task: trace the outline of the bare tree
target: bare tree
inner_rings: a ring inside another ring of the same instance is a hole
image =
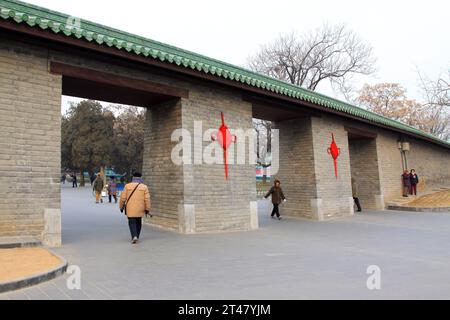
[[[257,165],[267,166],[269,156],[271,152],[272,127],[272,122],[258,119],[253,119],[253,125],[256,135]]]
[[[369,75],[375,71],[374,65],[375,61],[372,55],[372,47],[366,44],[353,32],[342,25],[331,25],[326,24],[314,31],[298,35],[294,32],[289,34],[280,36],[275,42],[262,46],[257,54],[248,58],[248,66],[253,70],[290,83],[315,91],[319,83],[325,80],[329,80],[333,86],[338,86],[344,93],[349,90],[346,82],[352,75],[357,74]]]
[[[364,44],[358,36],[343,25],[331,25],[326,24],[314,31],[299,35],[293,32],[289,34],[281,36],[272,43],[262,46],[259,52],[248,58],[247,64],[250,69],[287,82],[315,91],[319,83],[329,80],[334,89],[337,89],[350,101],[353,89],[349,83],[352,75],[359,74],[367,75],[372,74],[375,70],[374,66],[375,60],[372,55],[372,50],[371,46]],[[270,137],[272,126],[271,121],[261,121],[254,124],[265,127],[268,139],[267,148],[270,153]]]
[[[361,91],[357,101],[360,105],[371,111],[395,120],[399,121],[434,135],[447,141],[450,137],[450,112],[443,106],[432,102],[420,103],[415,100],[406,98],[406,91],[403,87],[396,83],[381,83],[374,85],[365,85]]]
[[[418,70],[419,82],[425,101],[424,104],[424,114],[427,116],[423,118],[427,121],[428,131],[433,134],[445,140],[450,140],[450,68],[447,73],[434,81],[430,80],[427,76],[423,76]]]

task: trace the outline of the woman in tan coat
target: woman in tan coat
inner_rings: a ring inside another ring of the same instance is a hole
[[[125,213],[128,217],[128,221],[133,245],[139,240],[142,224],[142,218],[144,215],[149,215],[150,209],[150,195],[148,187],[143,183],[141,174],[137,172],[133,174],[133,179],[131,183],[126,184],[120,198],[120,211]]]

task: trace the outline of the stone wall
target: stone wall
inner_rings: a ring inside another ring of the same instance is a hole
[[[42,239],[49,244],[58,244],[60,240],[60,140],[61,76],[49,74],[48,61],[56,61],[97,70],[170,85],[189,90],[189,97],[151,106],[145,106],[149,111],[147,116],[143,173],[152,194],[152,209],[156,217],[147,222],[186,233],[247,230],[257,228],[255,177],[255,168],[248,160],[248,140],[244,149],[246,160],[244,164],[236,164],[236,150],[230,153],[230,178],[225,180],[223,163],[204,165],[201,156],[211,145],[209,129],[218,129],[221,125],[220,112],[224,112],[227,125],[232,129],[248,130],[252,127],[252,105],[242,99],[242,92],[231,88],[185,77],[174,77],[166,72],[92,54],[60,52],[5,39],[0,40],[0,236],[30,235]],[[319,117],[294,119],[277,123],[280,133],[280,168],[278,174],[288,201],[281,209],[285,214],[308,217],[319,220],[353,214],[350,175],[363,176],[367,174],[357,158],[368,161],[372,169],[378,167],[381,190],[379,197],[388,201],[401,195],[400,175],[402,171],[401,157],[396,142],[401,137],[410,143],[411,151],[407,154],[409,166],[417,170],[423,185],[429,188],[450,183],[450,150],[445,148],[397,133],[334,115],[323,114]],[[186,163],[178,166],[171,162],[171,152],[178,142],[171,139],[171,133],[178,128],[187,130],[193,141],[191,152],[193,164]],[[354,144],[349,145],[346,125],[377,134],[377,138],[368,147],[370,154]],[[331,132],[342,152],[338,160],[338,179],[334,175],[333,161],[327,150],[331,142]],[[202,121],[202,130],[196,129],[195,121]],[[216,150],[218,158],[223,159],[222,150]],[[238,143],[249,139],[241,136]]]
[[[351,175],[355,180],[357,186],[358,192],[357,196],[365,209],[379,209],[376,196],[381,195],[380,184],[379,169],[376,140],[369,138],[363,138],[361,139],[349,139],[349,149],[351,169]]]
[[[247,230],[251,229],[251,203],[256,201],[255,174],[255,164],[249,164],[249,145],[251,141],[249,136],[239,135],[236,143],[231,144],[229,154],[229,162],[234,164],[229,165],[229,176],[226,181],[223,160],[223,151],[217,142],[212,142],[210,130],[217,131],[221,125],[221,112],[224,113],[226,125],[231,129],[250,133],[252,139],[252,107],[250,103],[243,101],[240,95],[214,86],[208,87],[192,84],[189,88],[189,99],[183,99],[183,128],[189,131],[193,139],[197,139],[200,143],[193,142],[191,151],[192,157],[192,164],[184,164],[185,185],[185,204],[195,205],[195,232],[230,231]],[[218,160],[216,164],[206,164],[204,160],[197,163],[208,152]],[[201,121],[202,130],[195,132],[194,121]],[[245,157],[245,163],[239,164],[237,159],[238,153]],[[238,152],[238,145],[243,146]],[[209,152],[211,146],[216,147]],[[202,136],[204,141],[199,141]]]
[[[315,172],[316,176],[317,199],[312,199],[315,205],[317,211],[315,215],[319,220],[334,217],[345,216],[353,214],[353,202],[351,190],[351,183],[350,162],[347,133],[341,122],[334,118],[325,116],[312,118],[312,126],[314,153]],[[327,151],[332,141],[332,133],[334,134],[335,140],[340,150],[340,155],[337,161],[338,176],[336,179],[334,168],[333,160],[331,156]]]
[[[59,245],[60,241],[60,161],[61,77],[48,72],[47,51],[26,45],[14,46],[0,38],[0,237],[17,236],[31,236],[41,240],[50,245]]]
[[[278,122],[274,125],[279,131],[279,139],[280,143],[279,150],[279,171],[275,178],[280,179],[283,191],[288,201],[281,206],[280,210],[282,214],[293,216],[300,216],[308,218],[313,218],[312,214],[311,199],[317,199],[316,180],[316,176],[314,158],[313,141],[311,123],[311,117]]]
[[[173,100],[147,109],[146,114],[143,163],[143,173],[144,181],[148,186],[150,190],[151,200],[151,210],[154,214],[153,218],[147,220],[147,222],[170,229],[178,230],[178,221],[179,207],[183,202],[184,197],[183,182],[183,171],[181,166],[174,166],[171,161],[171,135],[174,130],[181,127],[181,104],[180,100]]]

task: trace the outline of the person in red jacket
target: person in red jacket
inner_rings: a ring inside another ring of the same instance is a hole
[[[401,177],[402,179],[402,185],[403,193],[403,197],[408,197],[408,193],[409,195],[411,185],[410,174],[408,170],[405,170]]]

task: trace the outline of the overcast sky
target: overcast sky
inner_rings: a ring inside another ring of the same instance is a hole
[[[26,0],[28,2],[143,36],[193,51],[230,63],[243,66],[248,56],[256,52],[260,45],[271,41],[280,34],[293,31],[302,32],[321,26],[324,22],[335,23],[344,23],[374,48],[374,55],[377,59],[377,73],[375,77],[357,78],[356,86],[361,88],[364,83],[397,82],[407,88],[409,96],[420,100],[416,68],[433,79],[450,67],[450,49],[449,24],[450,1],[438,0],[416,1],[390,0],[366,1],[342,0],[338,1],[326,0],[302,1],[274,0],[266,1],[231,0],[223,1],[201,0],[142,1],[136,0],[118,1],[96,0]],[[326,85],[317,90],[329,95],[334,94]]]

